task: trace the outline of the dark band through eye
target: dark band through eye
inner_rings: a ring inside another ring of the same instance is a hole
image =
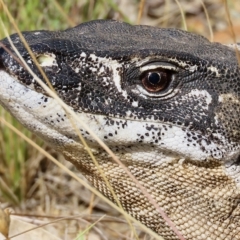
[[[158,92],[166,89],[169,84],[171,80],[172,72],[168,70],[160,69],[154,69],[156,70],[148,71],[144,72],[140,77],[140,79],[142,82],[143,87],[148,91],[151,92]]]

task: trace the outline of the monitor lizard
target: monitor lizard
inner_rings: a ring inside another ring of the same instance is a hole
[[[148,191],[186,239],[240,239],[240,124],[239,120],[240,108],[240,70],[235,50],[239,45],[234,47],[210,42],[202,36],[176,29],[166,29],[147,26],[134,26],[121,22],[110,20],[96,20],[62,31],[43,31],[23,32],[23,35],[59,97],[75,112],[116,155],[128,168],[135,177]],[[63,154],[67,160],[71,161],[98,190],[113,201],[113,197],[100,174],[82,145],[76,132],[62,107],[39,85],[34,77],[16,60],[17,56],[10,45],[8,40],[4,38],[0,43],[5,46],[0,48],[0,104],[29,129]],[[152,229],[167,240],[179,239],[158,212],[136,186],[132,180],[112,158],[99,146],[94,138],[80,124],[76,123],[94,154],[125,210],[148,227]],[[14,33],[11,37],[13,43],[29,66],[44,83],[44,80],[18,35]]]

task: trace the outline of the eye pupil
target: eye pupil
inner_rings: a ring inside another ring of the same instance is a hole
[[[161,80],[161,77],[159,73],[153,72],[154,73],[149,73],[148,78],[150,84],[154,85],[158,84]]]
[[[152,92],[159,92],[165,90],[169,85],[171,81],[172,72],[169,71],[164,69],[157,69],[153,71],[148,71],[143,73],[140,77],[143,86],[147,91]]]

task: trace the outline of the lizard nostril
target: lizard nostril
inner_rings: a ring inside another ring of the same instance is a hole
[[[37,56],[37,60],[40,66],[45,67],[51,67],[55,65],[56,66],[57,66],[56,57],[54,54],[48,53],[50,54],[41,54]]]

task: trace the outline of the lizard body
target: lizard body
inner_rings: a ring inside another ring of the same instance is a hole
[[[239,203],[240,197],[239,174],[240,130],[239,114],[240,110],[240,71],[235,48],[211,42],[201,36],[175,29],[162,29],[146,26],[132,26],[121,22],[97,20],[63,31],[52,32],[46,31],[24,32],[23,35],[58,95],[96,134],[108,146],[155,199],[186,239],[240,239],[240,228],[239,224],[240,208]],[[81,144],[77,134],[65,112],[52,97],[48,95],[45,91],[15,58],[9,42],[5,39],[1,43],[13,53],[11,54],[3,48],[0,49],[0,104],[7,109],[24,125],[58,150],[81,171],[92,184],[107,197],[114,200],[102,177]],[[89,145],[125,210],[137,219],[166,239],[178,239],[156,210],[121,168],[98,145],[92,136],[77,122],[76,124]],[[43,79],[18,36],[12,34],[11,39],[27,63],[38,76]]]

